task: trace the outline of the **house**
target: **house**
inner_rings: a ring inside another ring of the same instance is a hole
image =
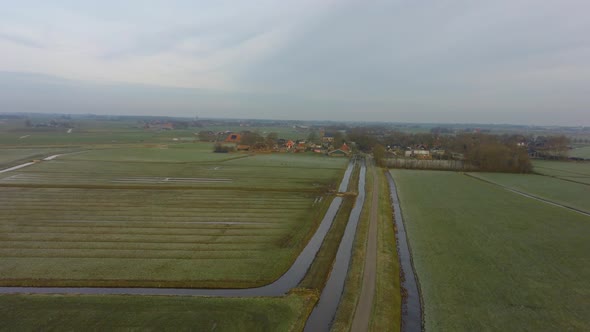
[[[295,150],[297,152],[304,152],[307,148],[307,146],[305,142],[303,141],[299,141],[301,142],[297,143]]]
[[[338,149],[328,152],[328,155],[331,156],[339,156],[346,157],[350,155],[350,148],[345,144],[347,143],[343,143],[343,145]]]
[[[230,133],[225,140],[225,142],[230,143],[239,143],[241,140],[241,135],[236,133]]]
[[[350,154],[350,152],[341,150],[342,149],[335,149],[337,150],[333,150],[329,152],[328,151],[328,156],[335,157],[348,157]]]
[[[424,156],[428,156],[430,155],[430,151],[426,150],[419,150],[413,149],[415,150],[409,150],[405,151],[405,157],[415,157]]]
[[[348,147],[346,143],[342,143],[344,144],[340,147],[340,150],[348,152],[350,152],[350,148]]]
[[[332,143],[334,140],[334,136],[331,134],[325,134],[322,138],[322,142],[325,143]]]
[[[287,143],[285,143],[286,148],[289,150],[293,148],[295,144],[292,140],[288,140]]]

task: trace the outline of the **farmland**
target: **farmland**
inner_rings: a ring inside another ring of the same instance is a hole
[[[590,146],[586,145],[587,146],[575,147],[574,149],[570,150],[569,155],[572,157],[582,158],[586,159],[590,159]]]
[[[313,297],[297,294],[291,294],[284,297],[276,298],[226,299],[194,297],[132,296],[92,296],[86,295],[74,296],[52,295],[0,295],[0,316],[3,322],[2,328],[8,330],[106,330],[168,330],[183,331],[187,330],[210,331],[297,331],[301,329],[301,324],[315,302]]]
[[[590,186],[584,184],[562,180],[562,179],[538,175],[532,175],[497,173],[471,173],[472,176],[521,192],[528,194],[562,205],[585,211],[590,213]]]
[[[2,168],[29,161],[32,159],[37,159],[46,155],[60,151],[59,149],[43,148],[36,148],[16,149],[18,148],[4,149],[0,148],[0,169]]]
[[[246,287],[266,284],[274,280],[288,268],[313,232],[332,198],[327,191],[334,188],[342,175],[346,160],[313,155],[272,155],[214,154],[210,144],[196,143],[180,143],[164,148],[160,146],[123,146],[119,148],[90,149],[62,156],[54,160],[41,162],[0,176],[0,206],[5,213],[1,214],[0,282],[5,285],[68,285],[186,287]]]
[[[416,270],[420,281],[424,303],[426,330],[590,330],[590,313],[587,303],[590,275],[589,243],[586,238],[590,230],[589,217],[512,193],[500,187],[458,173],[426,171],[391,170],[396,180]]]
[[[574,162],[552,161],[544,161],[538,160],[533,162],[534,168],[534,172],[544,175],[558,178],[570,181],[590,184],[590,162]]]

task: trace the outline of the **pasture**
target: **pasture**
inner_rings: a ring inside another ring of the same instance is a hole
[[[533,160],[534,172],[544,175],[581,183],[590,184],[590,162],[577,162],[555,161],[551,161]]]
[[[212,144],[187,144],[178,147],[164,148],[157,147],[115,148],[84,151],[63,156],[54,160],[40,163],[12,172],[0,174],[0,184],[13,185],[78,186],[150,186],[154,185],[171,187],[178,186],[190,187],[259,190],[263,189],[288,191],[292,190],[313,191],[318,192],[334,186],[338,181],[346,164],[346,160],[311,154],[268,154],[252,155],[240,153],[212,153]]]
[[[275,298],[222,298],[147,296],[87,296],[39,295],[0,295],[0,317],[2,321],[2,329],[15,331],[32,330],[52,331],[57,330],[99,330],[103,331],[122,330],[223,331],[300,331],[306,317],[316,300],[313,296],[298,294],[291,294],[285,297]]]
[[[569,156],[574,157],[588,159],[590,159],[590,146],[587,145],[585,146],[576,147],[569,151]]]
[[[590,218],[571,211],[512,193],[500,187],[458,173],[433,171],[391,170],[398,189],[414,261],[421,287],[424,303],[426,330],[438,331],[519,330],[590,330],[590,308],[587,304],[590,291],[590,243],[587,238],[590,231]]]
[[[0,170],[3,168],[30,161],[33,159],[38,159],[53,153],[61,151],[59,149],[43,148],[27,148],[23,149],[17,148],[12,148],[8,149],[4,148],[0,148]]]
[[[66,155],[0,175],[0,230],[0,285],[76,285],[182,287],[249,287],[270,283],[286,271],[315,229],[333,196],[329,192],[340,181],[347,160],[307,154],[260,155],[213,153],[211,144],[187,143],[168,148],[149,146],[127,147],[89,150]]]
[[[528,174],[489,173],[488,173],[470,173],[470,175],[518,191],[522,192],[559,204],[588,212],[590,214],[590,186],[584,184],[562,180],[558,178],[549,177],[540,175]]]
[[[24,127],[24,120],[10,120],[0,125],[0,145],[7,147],[20,147],[24,148],[33,147],[74,147],[104,144],[132,144],[155,143],[172,143],[176,137],[180,141],[195,140],[199,128],[192,128],[177,130],[166,130],[144,129],[139,122],[130,120],[110,121],[91,119],[75,119],[70,121],[73,128],[57,127]],[[51,121],[49,119],[40,119],[33,119],[35,123]]]

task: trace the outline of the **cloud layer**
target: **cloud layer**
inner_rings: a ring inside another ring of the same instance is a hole
[[[501,0],[492,2],[454,1],[308,1],[165,1],[100,2],[84,5],[82,1],[22,2],[7,4],[0,13],[0,78],[8,86],[18,78],[18,87],[0,93],[0,105],[3,110],[19,111],[65,109],[69,112],[122,113],[152,114],[176,112],[180,115],[303,118],[385,121],[526,123],[533,124],[590,124],[590,22],[587,18],[590,6],[586,1]],[[75,89],[85,91],[75,103],[55,96],[70,95]],[[105,101],[104,94],[118,96]],[[160,102],[154,103],[154,96],[161,96]]]

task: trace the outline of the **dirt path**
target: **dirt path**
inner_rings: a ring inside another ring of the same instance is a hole
[[[358,331],[368,331],[376,285],[377,257],[377,233],[379,194],[379,182],[375,168],[372,164],[373,182],[373,187],[367,243],[362,285],[361,292],[354,316],[351,330],[355,332]]]

